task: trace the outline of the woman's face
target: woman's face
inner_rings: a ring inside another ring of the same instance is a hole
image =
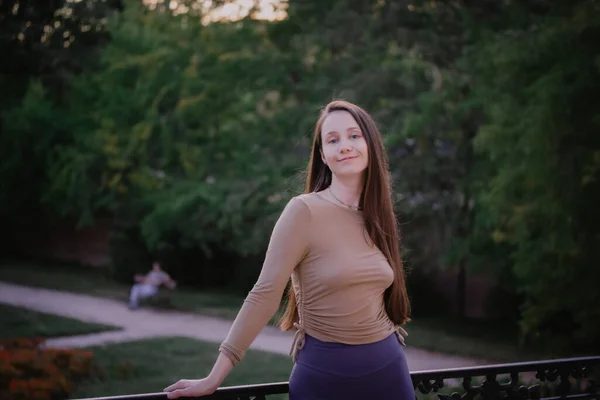
[[[356,121],[349,112],[340,110],[332,112],[326,116],[323,122],[321,132],[321,138],[322,142],[321,155],[323,161],[330,169],[335,176],[343,176],[358,175],[364,173],[368,165],[368,146],[365,138]]]

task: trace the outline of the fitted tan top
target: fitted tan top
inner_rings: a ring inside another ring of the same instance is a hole
[[[278,309],[287,283],[291,277],[297,303],[299,317],[291,353],[295,360],[297,352],[304,345],[304,335],[308,334],[322,341],[355,345],[376,342],[395,332],[402,343],[406,334],[404,330],[395,327],[385,311],[383,294],[393,281],[394,273],[385,256],[369,239],[365,229],[362,213],[330,202],[317,193],[310,193],[292,198],[283,211],[273,230],[260,276],[245,300],[225,340],[220,347],[220,351],[230,358],[234,365],[242,359],[247,349]]]

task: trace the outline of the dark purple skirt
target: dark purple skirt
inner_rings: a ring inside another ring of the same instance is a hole
[[[305,338],[305,344],[298,354],[297,360],[291,372],[289,386],[290,400],[396,400],[415,400],[415,393],[403,349],[395,333],[378,342],[362,345],[350,345],[324,342],[308,335]]]

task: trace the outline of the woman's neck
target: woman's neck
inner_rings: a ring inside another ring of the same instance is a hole
[[[331,186],[330,184],[330,189],[335,197],[340,200],[347,205],[358,207],[359,205],[363,187],[363,178],[353,179],[340,179],[333,176]]]

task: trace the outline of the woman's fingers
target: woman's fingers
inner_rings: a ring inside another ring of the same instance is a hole
[[[167,394],[168,399],[175,399],[181,397],[195,397],[208,395],[213,393],[217,389],[217,385],[214,385],[209,379],[191,380],[182,379],[164,389]]]
[[[184,396],[186,395],[186,391],[188,391],[188,389],[178,389],[167,393],[167,398],[170,399],[175,399],[179,397]]]
[[[194,397],[203,396],[211,393],[209,390],[201,385],[188,384],[188,386],[184,388],[176,389],[167,393],[168,399],[175,399],[181,397]]]
[[[164,389],[165,392],[170,392],[179,389],[183,389],[187,388],[190,384],[190,381],[188,380],[182,379]]]

